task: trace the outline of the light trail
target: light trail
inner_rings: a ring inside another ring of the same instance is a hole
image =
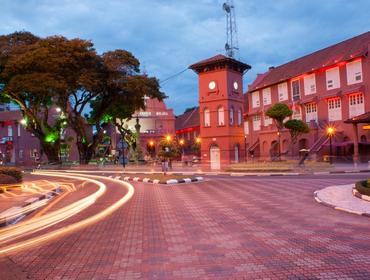
[[[77,176],[69,176],[64,173],[62,175],[58,173],[53,173],[52,175],[42,174],[47,176],[64,177],[89,181],[99,186],[99,189],[94,193],[86,197],[67,206],[45,215],[33,220],[26,221],[22,223],[13,226],[0,231],[0,245],[5,242],[8,242],[16,238],[21,235],[31,234],[51,226],[69,218],[75,215],[88,207],[94,203],[96,199],[103,195],[106,190],[106,185],[98,181],[88,178],[84,178]]]
[[[123,186],[127,189],[127,193],[121,198],[117,201],[102,211],[90,217],[76,223],[68,225],[64,227],[42,235],[23,241],[5,247],[0,249],[0,254],[6,254],[13,253],[17,251],[35,246],[73,232],[79,230],[99,221],[110,215],[115,211],[126,203],[131,199],[134,194],[134,189],[132,185],[126,182],[116,180],[100,176],[90,175],[88,177],[107,180],[112,182],[117,183]],[[51,172],[37,172],[34,174],[38,174],[48,176],[54,176],[71,178],[76,179],[82,179],[89,181],[98,183],[98,185],[105,185],[98,181],[89,178],[83,177],[83,174],[76,174],[80,176],[73,175],[75,174],[62,173],[63,175],[57,173]],[[41,219],[47,215],[39,218]]]

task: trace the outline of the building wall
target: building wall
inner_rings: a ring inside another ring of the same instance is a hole
[[[317,140],[326,133],[325,128],[329,125],[333,125],[336,129],[336,135],[334,139],[334,146],[340,148],[336,150],[338,156],[343,155],[343,150],[347,150],[346,155],[351,153],[350,142],[347,148],[343,143],[353,141],[354,133],[352,125],[346,124],[342,122],[350,118],[349,111],[350,96],[357,94],[362,94],[364,104],[364,108],[362,113],[370,111],[370,94],[369,90],[370,82],[370,62],[368,57],[361,57],[353,60],[361,60],[362,68],[362,81],[351,85],[347,84],[347,66],[349,62],[338,62],[334,67],[339,67],[340,79],[340,87],[333,89],[327,89],[327,81],[326,72],[331,68],[322,68],[314,71],[316,83],[316,93],[312,94],[306,95],[304,91],[305,87],[305,79],[310,73],[303,73],[299,76],[282,82],[287,82],[288,86],[288,100],[284,101],[279,101],[278,84],[272,85],[247,93],[249,105],[248,117],[246,118],[249,128],[249,132],[246,136],[247,145],[250,146],[259,139],[259,145],[257,148],[262,158],[270,158],[270,153],[271,143],[277,139],[277,132],[274,124],[264,126],[264,112],[274,104],[278,102],[285,103],[292,108],[301,108],[302,116],[302,120],[308,122],[311,129],[310,133],[300,137],[307,140],[305,149],[312,147]],[[328,103],[334,98],[338,98],[341,102],[341,120],[331,121],[329,119]],[[306,107],[311,103],[317,104],[317,120],[309,123],[306,113]],[[292,82],[298,78],[300,87],[300,99],[293,102]],[[263,95],[262,93],[265,88],[271,88],[271,104],[263,104]],[[359,139],[370,141],[370,130],[364,130],[359,125]],[[256,132],[253,128],[253,118],[257,115],[261,116],[261,130]],[[258,93],[260,100],[260,104],[256,109],[253,105],[252,96],[254,92]],[[288,131],[282,132],[282,142],[287,141],[290,143],[290,137]],[[288,151],[289,155],[297,156],[300,146],[296,144],[292,152]],[[323,145],[322,154],[327,153],[328,147]],[[282,153],[286,152],[283,146]]]

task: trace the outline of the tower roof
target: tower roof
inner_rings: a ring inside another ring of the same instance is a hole
[[[251,66],[234,59],[221,54],[212,57],[198,62],[189,66],[189,69],[191,69],[197,73],[199,73],[213,70],[216,68],[228,68],[236,71],[242,73],[246,70],[252,69],[251,68]]]

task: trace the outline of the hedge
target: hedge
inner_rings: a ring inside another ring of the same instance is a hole
[[[0,167],[0,174],[2,174],[7,175],[12,177],[16,180],[15,183],[19,183],[22,182],[23,178],[23,175],[22,170],[16,167]]]
[[[9,175],[4,174],[0,174],[0,184],[13,184],[17,183],[17,180],[13,177]]]
[[[369,196],[370,196],[370,180],[366,181],[362,181],[356,182],[355,187],[358,192],[364,195]]]

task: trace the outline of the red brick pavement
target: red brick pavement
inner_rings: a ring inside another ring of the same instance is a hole
[[[188,185],[162,186],[140,183],[135,184],[136,193],[131,201],[104,221],[60,239],[50,244],[14,255],[0,262],[1,272],[8,265],[14,275],[4,279],[21,279],[26,276],[32,279],[250,279],[370,279],[370,219],[334,210],[316,203],[313,198],[313,193],[316,189],[338,183],[351,183],[351,179],[287,179],[279,177],[265,179],[255,178],[217,178],[206,182]],[[108,199],[99,204],[112,202]]]

